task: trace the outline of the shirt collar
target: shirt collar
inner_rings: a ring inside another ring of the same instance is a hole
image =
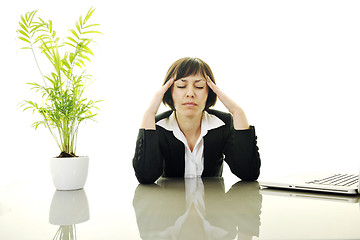
[[[201,136],[205,136],[209,130],[215,129],[224,125],[226,124],[221,120],[221,119],[216,116],[205,111],[204,111],[202,116],[201,127]],[[167,118],[161,120],[156,123],[156,125],[160,126],[169,131],[177,132],[181,130],[180,129],[177,123],[176,117],[175,116],[175,112],[171,112],[173,113]]]

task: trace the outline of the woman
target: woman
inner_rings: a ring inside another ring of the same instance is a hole
[[[140,183],[154,183],[160,176],[167,177],[183,177],[187,178],[200,177],[220,177],[222,173],[223,160],[227,163],[234,174],[243,180],[249,181],[258,179],[260,168],[260,159],[256,143],[255,128],[249,125],[243,110],[217,87],[210,67],[203,60],[196,58],[181,58],[171,65],[166,75],[163,86],[155,95],[150,105],[144,114],[142,124],[138,135],[133,163],[136,177]],[[231,113],[226,113],[210,109],[216,102],[217,97]],[[156,115],[161,102],[170,107],[170,111]]]

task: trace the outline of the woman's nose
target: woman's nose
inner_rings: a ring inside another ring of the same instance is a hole
[[[189,97],[194,97],[194,91],[192,87],[189,87],[186,93],[186,96]]]

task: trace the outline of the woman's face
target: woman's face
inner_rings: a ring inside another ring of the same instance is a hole
[[[176,80],[173,85],[171,90],[174,106],[176,110],[177,114],[181,114],[185,116],[190,117],[201,115],[205,107],[208,95],[208,87],[205,78],[200,74],[195,74],[197,75],[192,75]]]

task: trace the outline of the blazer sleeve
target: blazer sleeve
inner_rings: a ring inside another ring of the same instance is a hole
[[[245,181],[252,181],[256,180],[259,176],[260,172],[260,167],[261,163],[257,145],[257,138],[255,132],[255,128],[250,125],[250,129],[244,130],[235,130],[231,121],[229,136],[226,142],[224,150],[225,160],[229,166],[231,171],[239,178]]]
[[[163,157],[160,151],[158,138],[158,134],[156,130],[151,130],[139,129],[139,131],[136,143],[136,147],[134,156],[133,161],[133,167],[135,171],[135,174],[139,182],[139,183],[148,184],[153,183],[162,175],[163,171]]]

